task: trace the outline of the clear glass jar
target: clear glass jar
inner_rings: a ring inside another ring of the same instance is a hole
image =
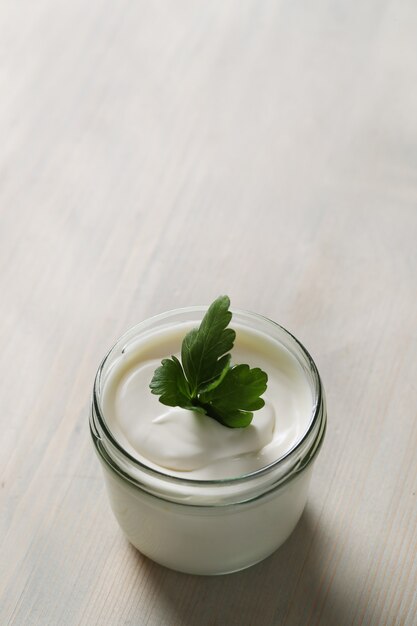
[[[285,347],[300,365],[312,392],[311,420],[301,439],[283,455],[268,466],[236,478],[217,480],[196,480],[173,476],[151,468],[129,454],[115,438],[108,426],[102,404],[102,392],[112,366],[132,342],[139,337],[143,339],[159,330],[185,322],[199,324],[206,310],[202,307],[191,307],[168,312],[144,321],[131,329],[119,339],[101,363],[95,379],[90,420],[92,439],[103,469],[111,507],[121,528],[131,543],[145,555],[159,563],[173,569],[194,574],[219,574],[237,571],[257,563],[275,551],[288,537],[295,527],[305,507],[312,467],[324,437],[327,416],[324,392],[318,371],[311,357],[299,341],[281,326],[266,318],[253,313],[233,310],[233,323],[261,332]]]

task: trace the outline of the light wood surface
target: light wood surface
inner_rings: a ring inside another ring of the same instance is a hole
[[[0,516],[0,623],[18,625],[258,626],[269,625],[415,625],[417,621],[416,509],[417,470],[417,5],[414,0],[349,2],[325,0],[296,2],[217,0],[212,2],[99,0],[65,2],[4,0],[0,6],[0,338],[1,501]],[[298,336],[315,357],[328,395],[329,426],[324,448],[316,464],[307,510],[290,540],[268,560],[242,573],[218,578],[194,577],[171,572],[142,557],[123,539],[109,509],[99,467],[88,433],[88,412],[93,379],[98,362],[117,336],[136,322],[166,309],[209,302],[220,293],[228,293],[235,307],[254,310],[275,319]]]

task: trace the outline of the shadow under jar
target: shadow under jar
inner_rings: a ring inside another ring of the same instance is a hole
[[[170,471],[136,453],[114,422],[105,400],[106,390],[117,379],[116,372],[129,372],[139,361],[149,359],[149,347],[157,341],[163,345],[165,337],[178,337],[177,353],[186,332],[199,324],[206,311],[205,307],[192,307],[167,312],[140,323],[121,337],[102,361],[95,379],[90,420],[91,435],[104,472],[108,495],[114,515],[129,541],[145,555],[164,566],[187,573],[208,575],[229,573],[246,568],[262,560],[276,550],[290,535],[300,518],[306,503],[313,464],[323,441],[327,417],[324,393],[318,371],[311,357],[299,341],[281,326],[266,318],[250,312],[233,310],[232,327],[237,331],[236,346],[241,342],[254,351],[253,367],[257,365],[256,358],[267,347],[269,356],[285,369],[283,376],[289,380],[288,371],[297,371],[308,391],[309,402],[307,419],[289,427],[290,438],[281,437],[279,412],[276,417],[276,458],[260,453],[256,462],[262,466],[239,474],[213,478],[197,477],[191,472]],[[141,408],[138,404],[137,411],[140,432]],[[292,404],[297,404],[296,389]],[[199,414],[198,419],[213,419]],[[148,387],[143,393],[151,394]],[[169,357],[172,351],[162,355]],[[255,411],[253,421],[258,418]]]

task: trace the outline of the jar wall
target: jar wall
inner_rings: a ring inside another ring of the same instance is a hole
[[[128,540],[145,555],[166,567],[187,573],[208,575],[229,573],[249,567],[273,553],[291,534],[300,518],[306,503],[312,468],[312,464],[284,485],[265,495],[250,502],[218,507],[191,506],[162,500],[148,494],[118,475],[101,459],[109,498],[114,515]]]

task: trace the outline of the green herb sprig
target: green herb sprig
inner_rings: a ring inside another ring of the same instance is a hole
[[[234,330],[227,328],[231,320],[230,301],[227,296],[220,296],[210,305],[199,327],[187,333],[182,343],[181,352],[181,363],[176,356],[162,360],[161,366],[156,369],[150,384],[152,393],[160,396],[159,401],[167,406],[177,406],[210,416],[225,426],[232,428],[244,428],[252,422],[253,412],[263,407],[265,403],[261,396],[267,388],[267,374],[259,368],[251,368],[245,364],[231,366],[231,356],[229,352],[233,347],[236,334]]]

